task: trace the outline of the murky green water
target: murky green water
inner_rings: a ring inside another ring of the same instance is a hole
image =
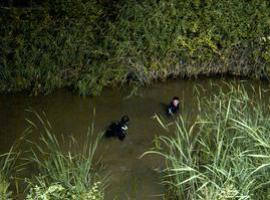
[[[164,189],[160,182],[158,174],[154,169],[160,169],[164,167],[161,158],[152,156],[139,159],[140,155],[152,146],[152,142],[155,136],[161,134],[166,134],[152,117],[155,113],[163,113],[163,108],[162,103],[168,103],[172,96],[180,96],[182,107],[181,113],[196,115],[196,111],[195,102],[197,98],[193,91],[196,86],[200,86],[204,91],[203,95],[211,95],[216,92],[210,89],[210,84],[217,84],[224,86],[224,80],[216,80],[202,79],[198,81],[189,80],[173,81],[152,85],[151,87],[138,90],[138,95],[127,98],[131,91],[127,89],[115,90],[117,89],[106,89],[101,96],[92,98],[88,97],[82,97],[65,90],[61,90],[52,94],[47,96],[31,97],[22,94],[12,95],[4,95],[0,96],[0,152],[6,152],[17,138],[19,138],[26,126],[25,116],[31,117],[26,111],[27,108],[32,108],[38,111],[45,111],[54,128],[56,134],[63,134],[65,138],[72,134],[79,141],[78,148],[93,118],[92,115],[94,107],[96,109],[95,124],[95,129],[97,133],[103,131],[106,126],[113,120],[119,119],[122,115],[127,114],[131,120],[130,127],[127,138],[122,142],[117,139],[103,139],[100,144],[97,155],[102,156],[102,162],[106,167],[105,173],[110,173],[110,184],[106,191],[106,199],[161,199]],[[267,86],[260,83],[249,82],[245,85],[261,86],[267,89]],[[229,82],[239,83],[231,80]]]

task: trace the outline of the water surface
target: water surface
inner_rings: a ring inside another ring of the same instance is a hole
[[[101,163],[106,167],[105,173],[110,173],[110,184],[106,190],[106,199],[125,199],[162,199],[164,189],[160,182],[158,174],[155,169],[162,169],[164,166],[162,159],[156,156],[149,156],[139,159],[140,155],[153,146],[152,142],[156,135],[167,134],[152,117],[155,113],[164,114],[164,109],[163,104],[168,103],[173,96],[179,96],[181,100],[181,114],[196,116],[197,113],[196,104],[197,97],[194,91],[196,86],[201,88],[202,96],[210,96],[216,93],[210,85],[217,84],[225,88],[224,82],[232,82],[237,85],[242,81],[224,80],[216,80],[202,79],[200,80],[181,80],[155,84],[148,88],[138,89],[137,95],[129,97],[131,90],[126,88],[120,89],[105,89],[103,93],[97,97],[81,97],[67,90],[60,90],[47,96],[31,97],[23,94],[11,95],[4,95],[0,96],[0,152],[6,152],[10,148],[14,141],[20,137],[27,124],[25,120],[26,116],[31,118],[25,109],[32,108],[38,112],[45,111],[47,116],[54,128],[54,133],[66,137],[73,135],[78,141],[78,149],[83,141],[88,128],[93,118],[92,114],[94,109],[96,110],[95,123],[95,132],[100,134],[111,121],[119,119],[122,115],[127,114],[131,120],[130,127],[128,135],[124,141],[120,141],[112,138],[108,139],[102,139],[97,154],[102,157]],[[255,82],[245,82],[246,85],[250,85],[256,87],[261,86],[267,89],[267,85]]]

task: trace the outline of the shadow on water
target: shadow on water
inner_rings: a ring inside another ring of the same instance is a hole
[[[142,153],[149,149],[155,136],[161,134],[166,134],[158,124],[152,117],[156,113],[164,113],[162,104],[169,102],[172,96],[179,96],[181,101],[181,112],[187,115],[196,116],[197,112],[195,104],[197,99],[196,93],[194,91],[196,87],[200,88],[204,96],[211,95],[215,93],[211,88],[211,84],[217,84],[225,87],[224,80],[217,80],[201,79],[199,80],[189,80],[171,81],[164,83],[160,83],[153,85],[149,88],[145,88],[138,90],[138,95],[129,97],[130,89],[115,90],[107,89],[98,97],[81,97],[65,90],[61,90],[50,95],[46,96],[30,97],[22,94],[12,95],[4,95],[0,96],[0,152],[6,152],[17,138],[19,138],[26,126],[25,118],[28,114],[25,110],[30,107],[38,111],[45,111],[56,133],[65,137],[72,135],[78,140],[78,148],[89,126],[93,119],[92,112],[94,108],[96,110],[95,123],[95,131],[100,134],[112,120],[118,120],[123,114],[128,114],[131,120],[128,135],[124,141],[112,138],[106,139],[102,139],[97,154],[102,157],[102,164],[106,167],[105,172],[110,174],[109,186],[106,190],[106,199],[161,199],[164,192],[163,186],[159,184],[160,180],[158,174],[155,169],[161,170],[164,166],[160,157],[149,156],[139,159]],[[245,84],[250,85],[267,87],[261,83],[246,81]],[[226,82],[232,82],[237,85],[240,80],[226,80]]]

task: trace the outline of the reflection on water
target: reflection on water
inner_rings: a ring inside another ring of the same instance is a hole
[[[101,96],[92,98],[88,97],[81,97],[65,90],[61,90],[53,94],[47,96],[31,97],[21,94],[13,95],[4,95],[0,96],[0,152],[6,152],[17,138],[19,138],[26,126],[25,117],[30,115],[25,110],[30,107],[38,111],[45,111],[54,128],[56,134],[62,135],[65,137],[73,134],[78,141],[78,148],[83,137],[86,133],[88,127],[93,119],[92,115],[94,107],[96,111],[95,122],[95,127],[96,133],[101,133],[108,124],[113,120],[119,119],[122,115],[127,114],[130,118],[130,127],[126,139],[122,142],[115,138],[103,139],[100,144],[97,155],[102,156],[102,164],[106,166],[105,172],[110,174],[110,184],[106,191],[106,199],[162,199],[161,195],[165,189],[159,183],[158,173],[153,169],[160,169],[164,168],[161,158],[152,156],[147,156],[139,160],[140,155],[151,147],[155,135],[166,134],[151,117],[156,113],[163,113],[163,104],[169,102],[173,96],[179,96],[181,103],[181,112],[186,115],[191,115],[195,116],[197,111],[195,105],[197,98],[196,93],[193,92],[196,86],[202,87],[203,95],[210,95],[214,93],[210,86],[212,84],[226,85],[220,80],[214,80],[202,79],[196,81],[192,80],[170,81],[170,82],[155,84],[149,88],[139,89],[139,95],[126,98],[130,92],[128,89],[116,90],[106,89]],[[258,86],[258,83],[251,82],[252,85]],[[240,81],[228,81],[236,84]],[[267,84],[263,87],[267,88]],[[247,85],[251,84],[246,82]]]

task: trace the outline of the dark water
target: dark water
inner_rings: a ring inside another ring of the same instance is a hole
[[[189,80],[173,81],[153,85],[149,88],[139,89],[136,96],[128,97],[132,90],[126,89],[117,90],[115,89],[107,89],[98,97],[82,97],[65,90],[61,90],[52,94],[47,96],[31,97],[22,94],[12,95],[4,95],[0,96],[0,152],[6,152],[11,146],[16,139],[20,137],[26,126],[25,117],[30,115],[26,111],[27,108],[32,108],[38,111],[45,111],[47,116],[54,128],[56,134],[67,136],[72,135],[79,141],[78,148],[84,137],[88,127],[93,119],[92,115],[94,107],[96,111],[95,122],[95,129],[96,133],[103,131],[106,126],[113,120],[118,120],[123,114],[128,114],[131,120],[129,132],[127,138],[122,142],[116,139],[103,139],[100,144],[97,155],[102,156],[102,164],[106,166],[106,173],[110,173],[110,184],[106,191],[106,199],[163,199],[164,188],[160,183],[158,174],[155,169],[159,169],[163,167],[163,163],[161,158],[154,156],[149,156],[139,159],[140,155],[151,147],[154,136],[162,134],[167,134],[152,117],[156,113],[163,113],[163,108],[162,103],[168,103],[172,96],[180,96],[182,107],[181,113],[196,115],[195,103],[197,98],[194,92],[195,87],[200,87],[203,96],[210,96],[216,92],[211,89],[211,85],[216,84],[223,86],[227,84],[223,82],[232,82],[237,85],[240,81],[226,80],[228,81],[203,79],[198,81]],[[245,84],[257,87],[263,84],[252,82],[246,82]],[[267,84],[263,86],[267,88]]]

